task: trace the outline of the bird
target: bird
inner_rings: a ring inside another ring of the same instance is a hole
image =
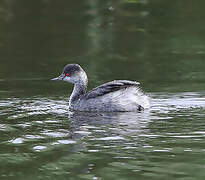
[[[61,75],[50,80],[55,81],[64,81],[75,85],[69,99],[69,110],[74,111],[97,112],[128,112],[139,111],[150,108],[150,97],[143,93],[140,87],[140,83],[135,81],[125,80],[116,80],[109,82],[103,84],[87,92],[88,80],[87,74],[79,64],[67,64],[63,69]]]

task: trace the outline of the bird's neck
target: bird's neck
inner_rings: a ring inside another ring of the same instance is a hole
[[[74,88],[69,100],[69,106],[72,107],[80,98],[80,97],[86,93],[87,86],[87,82],[83,82],[85,83],[76,83],[74,86]]]

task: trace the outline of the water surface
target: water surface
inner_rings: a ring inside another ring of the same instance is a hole
[[[204,114],[205,104],[204,82],[205,72],[205,48],[204,1],[185,0],[177,1],[122,0],[73,2],[64,0],[57,2],[50,0],[25,1],[3,0],[0,4],[0,145],[0,179],[10,180],[15,179],[37,180],[56,179],[60,180],[69,179],[117,179],[121,180],[128,179],[168,179],[192,180],[204,178],[204,162],[205,150],[204,146],[205,134]],[[68,111],[68,99],[73,86],[65,83],[50,82],[50,79],[60,74],[63,66],[68,63],[78,63],[82,65],[89,77],[89,89],[108,81],[115,79],[129,79],[141,82],[142,88],[152,99],[151,108],[142,112],[116,113],[72,113]]]
[[[117,178],[124,179],[135,179],[137,175],[143,179],[150,176],[154,179],[162,178],[171,179],[179,177],[180,178],[203,177],[203,162],[201,158],[205,155],[204,143],[205,137],[204,114],[205,102],[204,94],[190,93],[170,94],[166,95],[159,93],[152,93],[153,100],[151,109],[142,112],[136,113],[68,113],[67,102],[59,97],[54,99],[50,98],[35,97],[26,99],[14,98],[5,99],[0,101],[0,106],[1,122],[0,126],[1,140],[1,178],[15,178],[46,179],[55,178],[62,179],[66,178],[75,179],[96,179],[94,178],[105,179]]]

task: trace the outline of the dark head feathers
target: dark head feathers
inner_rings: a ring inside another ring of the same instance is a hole
[[[74,73],[78,72],[82,71],[82,67],[81,69],[80,65],[76,64],[68,64],[64,67],[63,72],[64,74],[69,73],[71,75],[76,74]]]

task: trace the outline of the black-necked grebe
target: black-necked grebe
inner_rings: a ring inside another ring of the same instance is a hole
[[[149,97],[142,93],[139,87],[140,83],[139,82],[124,80],[115,80],[101,85],[86,93],[88,81],[87,75],[80,65],[76,64],[67,64],[64,68],[62,74],[58,77],[51,79],[54,80],[60,80],[68,82],[74,84],[74,88],[69,100],[69,109],[76,111],[93,111],[114,112],[138,111],[144,109],[149,108],[150,104]]]

